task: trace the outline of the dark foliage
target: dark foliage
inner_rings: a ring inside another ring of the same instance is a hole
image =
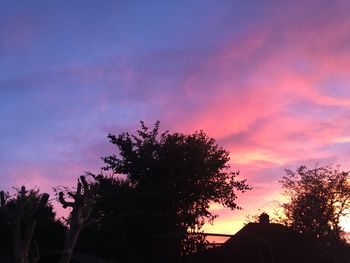
[[[124,174],[135,188],[141,192],[152,196],[151,209],[177,218],[180,224],[188,228],[201,226],[206,218],[213,220],[216,216],[208,210],[210,202],[216,202],[232,209],[239,208],[235,202],[236,198],[234,190],[243,191],[250,189],[244,181],[236,181],[237,173],[229,171],[229,153],[217,145],[214,139],[210,138],[203,132],[197,132],[191,135],[162,133],[158,139],[159,121],[151,131],[141,121],[141,128],[136,136],[125,133],[118,136],[112,135],[108,136],[111,142],[116,145],[119,151],[120,157],[114,155],[103,158],[107,165],[106,170],[111,170],[117,174]]]
[[[238,209],[236,202],[236,191],[243,192],[250,189],[244,180],[236,180],[238,173],[231,171],[228,165],[229,153],[217,145],[214,139],[210,138],[203,132],[198,132],[188,135],[177,133],[165,133],[159,134],[159,121],[151,131],[141,121],[141,129],[134,135],[123,133],[117,136],[113,135],[107,136],[118,149],[118,155],[114,155],[103,158],[106,164],[105,170],[111,171],[118,176],[124,176],[124,180],[101,176],[96,177],[97,182],[100,186],[100,197],[91,216],[97,221],[94,225],[86,229],[84,236],[97,236],[104,240],[103,247],[100,246],[100,254],[106,249],[114,246],[115,259],[122,256],[122,260],[143,261],[147,258],[157,259],[161,261],[170,258],[174,259],[182,253],[186,253],[185,248],[195,249],[188,242],[199,242],[186,237],[188,230],[199,231],[206,220],[212,222],[217,216],[208,210],[211,202],[219,203],[232,209]],[[83,249],[84,245],[80,243],[79,248]]]
[[[74,249],[81,232],[88,222],[90,218],[90,214],[94,206],[97,195],[97,189],[98,185],[89,183],[86,179],[84,175],[83,175],[78,178],[77,186],[75,191],[67,191],[67,193],[61,190],[58,194],[58,199],[63,208],[71,207],[71,211],[69,217],[67,221],[69,225],[63,251],[62,252],[62,256],[59,263],[70,263],[72,258]],[[70,198],[70,200],[66,200],[66,193]]]
[[[323,240],[329,245],[342,242],[340,222],[341,217],[347,215],[350,207],[350,191],[349,174],[330,167],[318,167],[311,169],[301,165],[296,171],[286,170],[286,174],[281,182],[285,190],[285,194],[289,197],[289,202],[283,204],[284,211],[287,219],[285,223],[301,233],[307,233]]]
[[[142,211],[138,210],[139,206],[144,200],[126,180],[122,180],[112,177],[105,177],[100,175],[95,177],[96,182],[99,186],[98,198],[90,216],[91,220],[91,224],[87,225],[82,233],[77,246],[77,251],[87,252],[93,251],[97,256],[122,262],[133,262],[138,260],[142,261],[142,259],[151,253],[150,243],[147,237],[150,237],[149,229],[143,227],[146,223],[148,216],[146,209]]]
[[[52,251],[61,250],[65,236],[65,231],[66,229],[60,221],[56,220],[52,205],[49,202],[39,210],[36,216],[36,225],[30,248],[30,259],[39,259],[51,253]],[[23,215],[21,221],[21,228],[23,232],[26,228],[27,217],[30,213],[37,205],[41,196],[38,190],[31,189],[26,194],[26,198],[20,201],[21,195],[17,194],[6,201],[6,206],[9,211],[14,214],[20,212],[17,210],[21,209]],[[13,237],[11,229],[12,222],[0,209],[0,255],[10,254],[13,248]]]

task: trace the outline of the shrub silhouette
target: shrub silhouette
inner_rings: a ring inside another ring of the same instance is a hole
[[[34,262],[40,259],[40,257],[49,252],[56,249],[60,249],[64,236],[65,228],[60,222],[55,219],[55,214],[51,205],[48,201],[49,194],[39,194],[39,191],[32,189],[27,191],[23,185],[12,198],[7,198],[8,195],[1,191],[0,228],[1,235],[0,244],[0,254],[3,255],[12,252],[12,257],[14,261],[23,263],[30,262]]]

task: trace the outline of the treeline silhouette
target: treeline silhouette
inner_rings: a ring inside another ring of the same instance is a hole
[[[187,135],[180,133],[159,132],[159,121],[150,129],[141,121],[141,128],[135,134],[123,133],[119,135],[108,135],[110,142],[116,146],[116,154],[102,158],[106,165],[101,174],[88,173],[79,177],[75,188],[56,188],[57,195],[55,200],[65,208],[70,208],[70,216],[64,221],[56,219],[48,194],[22,187],[12,195],[1,191],[0,224],[0,262],[30,263],[109,262],[207,262],[215,260],[219,262],[347,262],[345,258],[350,258],[347,244],[343,238],[340,219],[348,213],[350,202],[350,190],[348,173],[328,167],[310,169],[304,166],[299,167],[296,171],[287,170],[281,182],[289,199],[283,206],[285,213],[278,224],[270,224],[267,214],[260,216],[260,223],[249,224],[219,248],[207,249],[205,235],[190,235],[191,232],[200,233],[205,222],[213,222],[217,215],[208,209],[211,203],[217,203],[232,209],[240,209],[236,202],[238,192],[244,192],[252,189],[245,180],[237,179],[239,172],[233,172],[229,166],[229,152],[217,145],[215,140],[209,137],[202,131]],[[288,256],[293,246],[299,247],[295,257]]]

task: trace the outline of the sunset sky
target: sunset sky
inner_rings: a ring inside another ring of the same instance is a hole
[[[2,0],[0,7],[0,188],[7,190],[23,184],[51,192],[52,187],[61,185],[73,186],[77,177],[85,171],[99,172],[103,164],[100,157],[116,152],[105,136],[109,133],[117,134],[124,131],[134,132],[142,119],[150,126],[160,119],[162,130],[189,133],[202,129],[231,153],[232,170],[238,170],[254,189],[238,198],[238,203],[245,209],[241,211],[230,211],[214,205],[212,209],[220,215],[213,226],[206,226],[206,232],[233,233],[242,226],[246,215],[272,209],[281,198],[281,191],[278,181],[284,173],[285,168],[293,169],[300,165],[339,165],[346,171],[350,166],[350,1],[307,1],[242,0],[126,1],[39,1],[24,1]]]

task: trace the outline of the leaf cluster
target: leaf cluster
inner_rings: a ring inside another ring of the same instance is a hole
[[[244,180],[237,180],[238,172],[232,172],[228,164],[229,158],[229,153],[217,145],[214,139],[209,137],[202,131],[187,135],[180,133],[172,133],[166,132],[159,135],[159,121],[151,130],[141,121],[141,128],[135,136],[124,132],[120,136],[108,135],[109,140],[119,149],[119,155],[113,155],[102,158],[107,165],[104,169],[111,170],[117,174],[126,175],[131,184],[140,191],[148,196],[149,200],[152,204],[153,209],[175,218],[186,228],[189,228],[204,224],[204,219],[212,220],[217,216],[209,211],[209,203],[213,202],[221,204],[232,209],[240,208],[236,203],[236,191],[243,192],[250,189]]]
[[[350,198],[350,193],[349,172],[339,171],[339,168],[334,168],[329,166],[323,167],[316,167],[312,169],[305,166],[300,166],[296,171],[286,170],[286,174],[281,181],[281,183],[285,191],[285,195],[289,197],[289,202],[282,204],[287,218],[288,224],[300,232],[305,232],[310,233],[317,237],[322,238],[340,240],[341,236],[340,218],[349,214]]]

